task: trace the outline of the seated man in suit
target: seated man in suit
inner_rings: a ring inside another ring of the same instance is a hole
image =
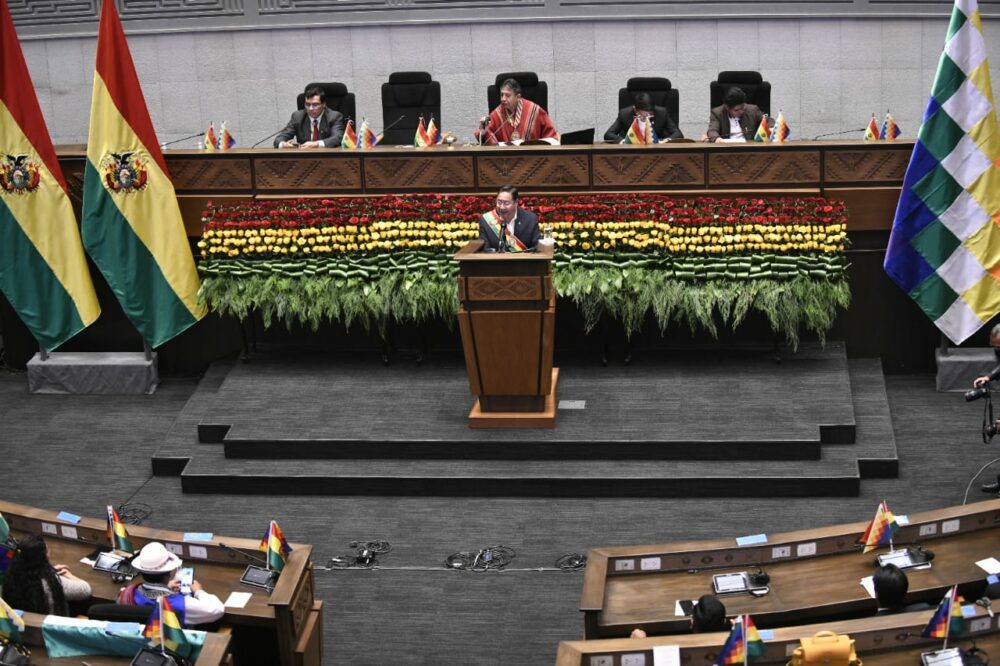
[[[482,215],[479,221],[479,239],[484,241],[483,251],[500,251],[521,252],[535,248],[540,238],[538,220],[534,213],[518,206],[519,193],[517,189],[509,184],[499,189],[495,203],[495,208]]]
[[[702,138],[703,141],[714,142],[721,138],[726,139],[742,137],[745,141],[753,140],[763,116],[760,108],[755,105],[746,103],[746,93],[736,86],[727,91],[723,104],[711,110],[708,130]]]
[[[134,606],[155,606],[159,597],[166,597],[172,607],[176,612],[180,621],[185,627],[215,622],[223,617],[226,609],[218,597],[205,591],[197,580],[191,582],[189,595],[182,593],[180,581],[173,576],[182,565],[181,559],[158,542],[150,542],[131,560],[131,566],[141,575],[141,579],[132,583],[120,591],[118,604]]]
[[[531,101],[523,98],[520,84],[515,79],[507,79],[501,85],[500,90],[501,104],[488,115],[480,120],[480,126],[475,132],[476,138],[482,143],[493,145],[518,141],[532,141],[541,140],[556,146],[559,142],[558,134],[551,119],[545,109]]]
[[[312,87],[305,92],[305,109],[293,113],[287,126],[278,133],[274,141],[274,148],[301,148],[306,149],[319,148],[340,147],[344,129],[344,118],[339,112],[326,108],[325,91],[320,87]]]
[[[606,142],[623,143],[626,135],[635,118],[639,118],[640,128],[644,130],[645,123],[652,119],[654,133],[661,141],[666,139],[683,138],[683,134],[678,128],[664,107],[654,106],[648,93],[641,92],[636,95],[633,106],[621,109],[615,122],[606,132],[604,138]]]

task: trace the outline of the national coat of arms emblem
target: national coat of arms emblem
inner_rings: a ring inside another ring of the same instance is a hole
[[[13,194],[27,194],[36,190],[40,182],[40,167],[36,162],[30,161],[27,154],[12,155],[6,154],[0,161],[0,187],[5,192]]]
[[[131,193],[143,190],[147,183],[148,176],[147,169],[147,161],[140,156],[136,151],[128,151],[120,153],[110,152],[101,160],[101,168],[107,188],[113,193]]]

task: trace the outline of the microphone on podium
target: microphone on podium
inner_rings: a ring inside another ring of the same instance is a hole
[[[205,133],[206,132],[202,131],[182,138],[167,142],[160,143],[160,150],[164,149],[169,146],[189,140],[193,138],[204,137]]]
[[[284,129],[283,127],[275,132],[265,137],[259,141],[250,146],[251,149],[255,148],[259,146],[266,141],[274,137]]]

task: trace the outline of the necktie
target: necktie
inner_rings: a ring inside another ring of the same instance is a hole
[[[318,119],[313,119],[312,124],[311,141],[317,141],[319,138],[318,123]]]

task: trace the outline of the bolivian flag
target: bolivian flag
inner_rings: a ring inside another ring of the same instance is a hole
[[[43,349],[53,350],[98,318],[100,311],[83,250],[65,179],[61,171],[14,28],[6,0],[0,0],[0,288]]]
[[[149,115],[113,0],[103,0],[99,31],[85,175],[82,230],[85,247],[105,277],[132,323],[152,346],[160,346],[204,317],[206,309],[197,303],[199,281],[174,190]]]

